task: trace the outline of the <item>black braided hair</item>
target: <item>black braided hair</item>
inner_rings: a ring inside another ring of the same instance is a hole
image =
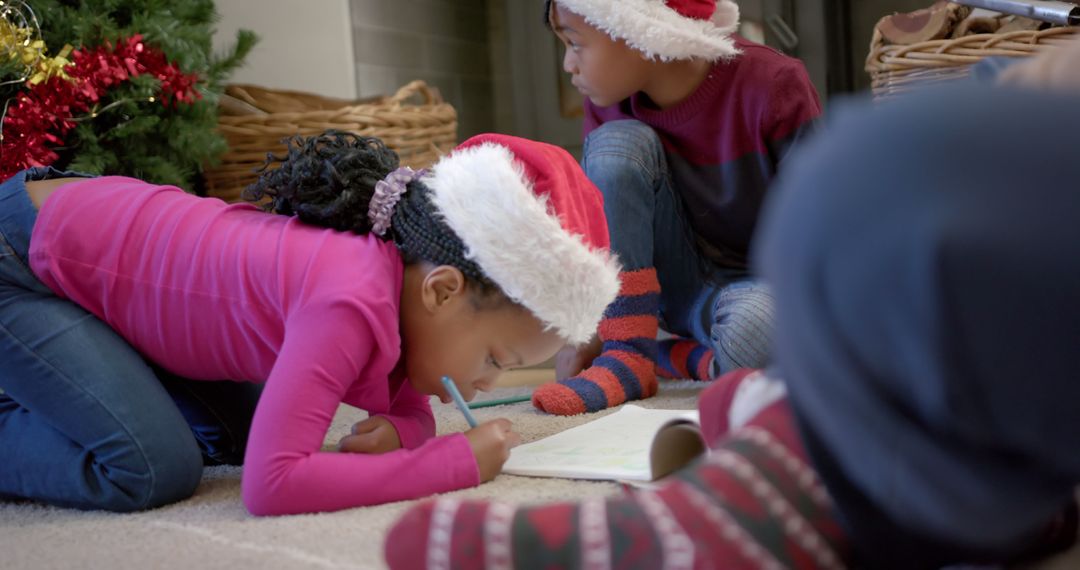
[[[285,140],[287,151],[283,156],[269,154],[256,182],[245,188],[244,199],[254,202],[270,198],[264,209],[270,212],[298,218],[308,224],[361,234],[371,232],[368,210],[376,184],[399,167],[398,155],[377,138],[330,130],[313,137],[294,136]],[[483,301],[497,297],[504,298],[501,289],[486,276],[477,264],[465,256],[465,245],[440,217],[431,199],[431,191],[422,181],[414,180],[393,210],[391,229],[383,239],[392,239],[407,263],[426,262],[459,268]]]
[[[321,135],[310,137],[294,136],[282,141],[288,146],[285,156],[269,154],[256,182],[245,189],[244,198],[252,202],[268,197],[272,200],[266,205],[266,210],[289,216],[295,215],[304,223],[363,234],[372,230],[367,214],[376,183],[399,166],[398,156],[378,139],[336,131],[327,131]]]
[[[452,265],[460,269],[465,276],[481,283],[489,281],[477,264],[465,257],[465,245],[446,225],[438,214],[431,200],[431,193],[425,186],[423,191],[415,192],[411,189],[403,197],[394,211],[390,233],[401,251],[405,252],[408,259],[426,260],[433,263]]]
[[[552,28],[551,17],[551,11],[554,0],[546,0],[544,6],[544,12],[543,19],[545,24],[548,28]]]

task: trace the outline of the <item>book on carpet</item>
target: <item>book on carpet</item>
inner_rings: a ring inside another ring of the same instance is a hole
[[[513,448],[510,458],[504,466],[503,473],[515,475],[577,479],[611,480],[631,482],[650,482],[661,478],[681,468],[703,453],[706,448],[700,433],[698,412],[694,410],[668,410],[648,409],[633,405],[626,405],[614,413],[537,441]]]

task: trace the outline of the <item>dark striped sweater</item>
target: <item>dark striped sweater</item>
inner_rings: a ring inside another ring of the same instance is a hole
[[[767,47],[736,36],[736,44],[743,53],[730,61],[718,61],[706,79],[691,96],[674,107],[659,110],[643,92],[610,107],[599,108],[586,101],[585,135],[606,122],[627,119],[638,120],[652,127],[659,135],[665,147],[674,186],[683,199],[689,219],[706,256],[722,267],[745,268],[751,240],[766,191],[791,145],[804,135],[821,112],[820,100],[801,62]]]

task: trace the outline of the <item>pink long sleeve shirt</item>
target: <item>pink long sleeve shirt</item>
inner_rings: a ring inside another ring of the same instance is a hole
[[[292,218],[264,213],[249,205],[231,205],[191,196],[174,187],[156,186],[125,177],[104,177],[63,185],[44,204],[31,237],[30,258],[34,273],[59,296],[75,302],[111,326],[150,361],[189,379],[266,382],[251,428],[242,480],[243,501],[254,515],[271,515],[327,511],[410,499],[479,484],[479,471],[467,439],[460,434],[434,438],[435,428],[428,397],[414,390],[402,372],[399,305],[404,265],[392,242],[310,226]],[[320,451],[331,421],[341,401],[388,419],[396,427],[404,449],[379,456]]]

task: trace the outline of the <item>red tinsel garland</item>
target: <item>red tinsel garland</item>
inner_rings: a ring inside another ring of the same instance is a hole
[[[160,52],[144,44],[140,34],[120,42],[114,49],[109,43],[89,51],[77,50],[71,56],[72,64],[64,69],[72,81],[56,77],[32,86],[10,105],[2,126],[3,137],[0,143],[0,181],[5,179],[28,167],[51,165],[59,156],[51,149],[63,144],[64,138],[76,125],[75,116],[87,114],[110,88],[133,77],[150,74],[160,81],[161,90],[158,96],[164,105],[192,102],[202,96],[195,88],[199,78],[193,74],[184,74]]]

